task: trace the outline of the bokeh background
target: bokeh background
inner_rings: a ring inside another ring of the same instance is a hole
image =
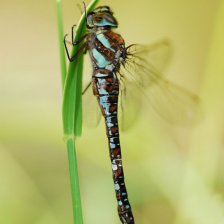
[[[166,74],[169,79],[198,94],[201,99],[202,117],[197,125],[190,127],[179,127],[169,124],[150,113],[139,114],[139,119],[131,130],[121,135],[125,174],[129,194],[137,224],[224,224],[224,168],[223,164],[224,136],[224,62],[224,33],[223,29],[224,13],[224,0],[190,0],[186,1],[170,0],[107,1],[103,0],[99,3],[111,6],[120,24],[118,31],[125,39],[127,44],[136,43],[152,43],[163,38],[169,38],[173,45],[173,56]],[[6,1],[0,0],[0,24],[1,30],[0,53],[0,224],[49,224],[72,223],[72,213],[66,148],[63,139],[61,112],[62,99],[56,17],[56,3],[52,0],[42,0],[36,1],[22,0]],[[85,224],[119,223],[113,186],[104,125],[102,121],[99,126],[92,129],[84,127],[82,137],[77,140],[77,149],[84,220]],[[82,5],[82,1],[64,0],[63,5],[64,24],[65,32],[70,32],[70,27],[77,22],[80,16],[80,11],[76,4]]]

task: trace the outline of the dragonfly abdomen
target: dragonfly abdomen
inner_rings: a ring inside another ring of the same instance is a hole
[[[95,69],[93,77],[93,88],[94,94],[97,98],[99,104],[103,115],[105,117],[105,121],[108,139],[112,168],[113,178],[115,190],[118,206],[118,211],[120,219],[123,223],[134,224],[134,218],[132,213],[130,204],[128,200],[128,197],[124,179],[124,173],[123,171],[122,160],[120,142],[119,136],[118,115],[117,117],[118,111],[119,83],[115,73],[106,69]]]
[[[118,204],[118,211],[120,219],[123,222],[121,223],[134,224],[134,219],[131,208],[128,198],[128,196],[125,184],[123,168],[122,161],[121,149],[120,145],[119,132],[118,124],[117,115],[109,115],[105,117],[105,118],[107,133],[109,144],[110,154],[110,158],[111,160],[114,185],[117,200]]]

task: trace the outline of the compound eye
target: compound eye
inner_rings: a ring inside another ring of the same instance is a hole
[[[96,16],[95,19],[96,22],[99,23],[102,21],[103,17],[101,16]]]
[[[93,14],[88,14],[87,18],[87,22],[89,26],[93,26]]]

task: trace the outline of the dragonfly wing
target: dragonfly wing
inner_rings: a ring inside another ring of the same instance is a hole
[[[129,55],[133,55],[136,57],[144,58],[147,59],[147,63],[149,63],[159,70],[162,73],[169,63],[172,57],[172,47],[171,43],[168,39],[164,39],[164,40],[159,41],[149,45],[137,45],[139,44],[130,45],[127,49]]]
[[[170,41],[166,40],[162,40],[150,45],[132,45],[127,48],[128,56],[127,61],[126,59],[125,67],[121,67],[120,74],[120,81],[121,87],[119,103],[119,120],[120,126],[122,131],[125,131],[131,127],[135,122],[139,116],[141,110],[142,98],[140,92],[141,92],[139,87],[138,89],[138,85],[142,86],[147,85],[146,82],[150,82],[149,78],[145,69],[147,62],[141,58],[146,58],[153,64],[161,70],[164,70],[168,63],[171,57],[171,46]],[[138,65],[138,61],[142,61],[140,65]],[[130,74],[137,73],[134,75],[130,75]]]
[[[141,98],[139,98],[139,94],[136,94],[136,85],[128,80],[125,80],[125,86],[123,81],[120,86],[119,106],[118,116],[119,114],[119,125],[122,131],[126,131],[128,129],[134,124],[138,117],[139,113],[141,109]]]
[[[155,85],[154,85],[146,91],[142,91],[148,103],[157,113],[159,115],[164,119],[170,123],[178,125],[191,125],[197,123],[199,120],[200,113],[199,108],[199,98],[198,96],[183,88],[165,79],[160,79],[162,78],[158,77]]]
[[[92,87],[91,83],[89,83],[84,87],[82,99],[83,99],[82,107],[83,113],[83,122],[85,126],[90,127],[94,127],[98,125],[100,121],[102,115],[96,98],[93,94]]]
[[[164,78],[162,74],[148,59],[142,57],[142,51],[137,50],[139,47],[135,45],[128,49],[129,54],[124,68],[125,72],[123,73],[124,79],[135,84],[138,90],[142,93],[138,98],[143,97],[154,110],[162,117],[166,120],[173,124],[179,124],[183,125],[192,124],[198,121],[199,111],[199,99],[196,95],[185,89],[171,82]],[[121,101],[125,101],[125,99]]]

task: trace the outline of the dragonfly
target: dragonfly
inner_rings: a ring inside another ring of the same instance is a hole
[[[198,97],[189,91],[165,79],[160,71],[157,67],[161,68],[165,66],[167,57],[165,56],[161,61],[155,60],[149,60],[154,58],[156,52],[167,52],[170,44],[166,41],[147,46],[143,46],[134,44],[126,46],[123,37],[114,31],[118,26],[118,22],[114,16],[113,12],[109,6],[99,6],[87,14],[85,4],[84,8],[87,32],[78,40],[74,40],[73,35],[73,25],[72,30],[72,46],[78,45],[79,49],[76,55],[70,56],[67,44],[70,42],[66,40],[67,34],[64,39],[65,51],[70,62],[76,60],[79,55],[88,51],[92,65],[92,75],[90,83],[83,92],[84,97],[88,91],[91,84],[92,86],[92,93],[96,98],[101,112],[101,116],[105,119],[106,132],[108,141],[115,193],[118,206],[118,213],[121,223],[126,224],[135,224],[134,217],[129,199],[125,182],[119,134],[120,134],[120,129],[125,130],[132,124],[138,114],[138,106],[133,102],[141,104],[139,99],[135,100],[137,96],[141,93],[143,98],[163,117],[168,120],[174,121],[180,123],[191,123],[195,118],[195,113],[194,108],[196,108],[198,103]],[[170,111],[160,109],[161,105],[165,105],[169,108],[172,104],[179,108],[173,116],[172,108]]]

